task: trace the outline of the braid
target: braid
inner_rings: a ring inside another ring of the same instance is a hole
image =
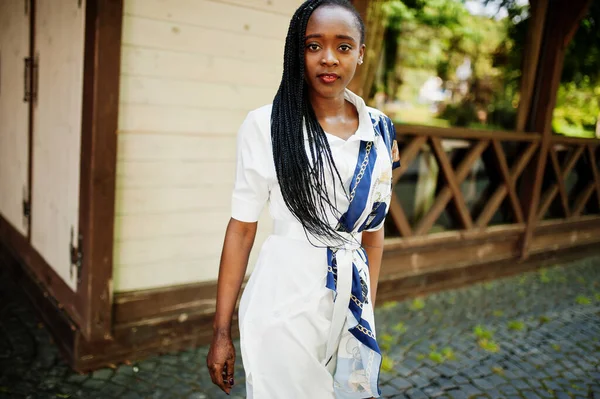
[[[281,83],[273,102],[271,126],[272,145],[277,177],[285,203],[290,211],[303,226],[306,231],[318,237],[339,239],[340,235],[329,225],[327,215],[329,210],[338,220],[341,215],[329,198],[326,182],[326,177],[329,172],[332,181],[335,199],[336,181],[343,181],[334,162],[329,143],[323,129],[317,119],[309,97],[308,89],[305,79],[304,49],[306,28],[310,17],[316,8],[327,5],[339,6],[349,10],[356,16],[357,25],[361,34],[361,43],[364,42],[364,25],[358,13],[347,0],[307,0],[299,7],[291,19],[285,45],[283,73]],[[304,127],[306,131],[310,150],[307,155],[304,140]]]

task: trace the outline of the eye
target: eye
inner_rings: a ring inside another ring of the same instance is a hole
[[[318,44],[314,43],[310,43],[306,45],[306,49],[312,52],[315,52],[319,50],[320,48],[320,46]]]
[[[340,45],[339,49],[343,52],[348,52],[352,50],[352,48],[351,46],[346,44],[341,44],[343,45]]]

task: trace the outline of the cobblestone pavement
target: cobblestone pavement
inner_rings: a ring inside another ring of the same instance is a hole
[[[446,398],[600,398],[600,258],[596,257],[492,282],[435,294],[423,298],[384,304],[377,311],[379,341],[385,354],[381,381],[383,397],[420,399],[433,397]],[[48,333],[40,324],[20,292],[0,275],[0,398],[175,398],[194,399],[227,397],[212,386],[205,370],[206,347],[170,355],[157,356],[147,360],[113,369],[103,369],[87,375],[74,374],[62,361]],[[237,386],[230,397],[244,398],[242,370],[240,365],[236,371]]]

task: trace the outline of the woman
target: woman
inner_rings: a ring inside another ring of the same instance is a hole
[[[379,111],[366,107],[363,100],[346,89],[364,57],[364,25],[358,13],[347,0],[309,0],[302,4],[292,18],[286,40],[283,77],[273,104],[250,112],[239,131],[236,180],[232,198],[232,217],[227,228],[220,267],[213,339],[207,362],[213,382],[229,394],[233,385],[235,353],[231,337],[231,320],[255,236],[259,214],[267,202],[274,222],[274,233],[265,241],[240,303],[239,326],[248,397],[260,399],[281,398],[367,398],[379,396],[378,380],[381,357],[375,337],[373,308],[381,260],[384,234],[382,227],[391,195],[391,172],[396,163],[395,133],[391,121]]]

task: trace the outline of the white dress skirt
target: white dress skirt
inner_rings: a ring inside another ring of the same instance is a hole
[[[392,122],[379,111],[366,106],[361,98],[346,90],[346,99],[356,106],[359,116],[359,129],[347,141],[327,134],[335,163],[344,184],[330,197],[343,216],[339,220],[331,214],[330,221],[345,238],[344,242],[329,242],[308,235],[286,207],[277,181],[271,146],[270,127],[271,106],[265,106],[249,113],[238,134],[236,179],[232,197],[232,217],[243,222],[256,222],[266,203],[274,222],[274,230],[264,243],[251,276],[242,296],[239,311],[239,323],[243,363],[246,375],[247,397],[257,399],[292,399],[367,398],[379,396],[378,384],[381,355],[376,342],[374,316],[369,293],[370,282],[366,252],[360,245],[362,232],[380,230],[389,207],[392,168],[399,165],[391,161],[391,147],[395,134]]]

